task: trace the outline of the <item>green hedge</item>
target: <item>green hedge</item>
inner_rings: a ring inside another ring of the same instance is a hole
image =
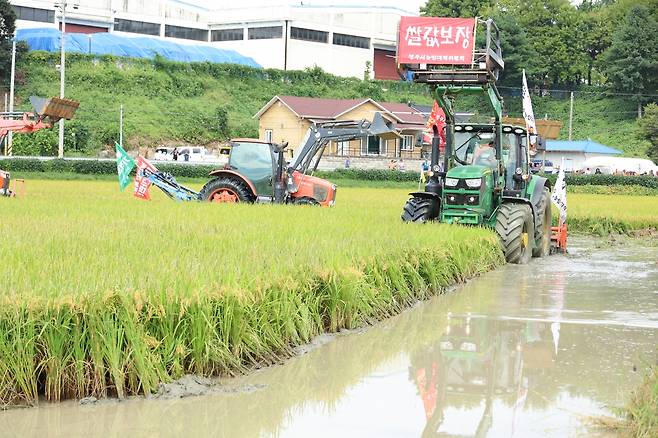
[[[418,181],[420,176],[418,172],[404,172],[385,169],[337,169],[333,171],[320,171],[315,173],[315,175],[324,178],[331,180],[334,179],[346,179],[372,181],[397,181],[401,182]]]
[[[39,172],[70,173],[100,175],[110,175],[116,173],[116,164],[114,161],[63,159],[41,160],[30,158],[23,159],[16,158],[0,160],[0,168],[6,171],[13,172]],[[220,166],[218,165],[190,165],[163,163],[157,165],[159,170],[170,173],[176,177],[207,177],[209,172]]]
[[[658,178],[646,175],[642,176],[605,175],[601,174],[596,174],[592,175],[566,175],[566,185],[579,186],[591,185],[606,186],[618,185],[625,186],[642,186],[644,187],[658,189]],[[557,175],[547,175],[548,179],[554,184],[557,178]]]

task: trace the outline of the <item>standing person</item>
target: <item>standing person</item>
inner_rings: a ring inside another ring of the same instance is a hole
[[[351,157],[347,156],[344,162],[344,167],[345,169],[349,169],[350,167],[350,158]]]
[[[403,171],[407,170],[403,159],[401,158],[398,164],[398,170]]]
[[[391,170],[395,170],[397,166],[397,164],[395,160],[391,159],[388,164],[388,169]]]
[[[184,156],[184,161],[189,162],[190,156],[189,149],[185,149],[183,156]]]
[[[179,151],[178,153],[178,148],[174,148],[173,152],[172,150],[173,160],[176,161],[178,160]]]

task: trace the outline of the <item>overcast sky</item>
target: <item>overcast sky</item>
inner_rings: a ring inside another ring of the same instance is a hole
[[[391,6],[396,7],[413,12],[418,12],[419,7],[425,4],[427,0],[302,0],[303,4],[308,5],[341,5],[362,6]],[[193,4],[210,8],[235,7],[244,7],[270,5],[300,4],[299,0],[295,1],[287,0],[242,0],[238,2],[223,0],[180,0],[181,2]]]

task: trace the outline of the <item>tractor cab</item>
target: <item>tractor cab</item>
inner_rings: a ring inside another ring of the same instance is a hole
[[[527,134],[524,128],[507,125],[502,126],[499,153],[496,147],[496,131],[494,125],[482,124],[457,124],[454,128],[454,150],[452,159],[448,160],[450,167],[446,173],[442,194],[442,203],[444,207],[441,220],[450,223],[480,224],[492,221],[492,216],[498,204],[498,195],[520,196],[527,186],[528,176],[528,165]]]

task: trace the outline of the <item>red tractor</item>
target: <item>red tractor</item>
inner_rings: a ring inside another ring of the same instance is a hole
[[[385,138],[397,136],[391,124],[386,122],[380,114],[376,113],[372,122],[367,120],[326,122],[312,125],[290,164],[285,161],[284,152],[289,143],[278,144],[256,139],[232,139],[229,161],[223,168],[215,170],[210,173],[213,178],[204,185],[199,193],[178,184],[171,175],[161,172],[144,171],[143,175],[170,197],[179,200],[193,200],[230,203],[240,202],[255,203],[287,203],[311,205],[332,206],[336,201],[336,186],[330,182],[312,175],[317,168],[326,147],[330,141],[348,141],[375,135]]]

